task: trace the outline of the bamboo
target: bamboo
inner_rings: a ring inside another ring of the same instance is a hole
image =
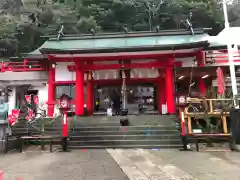
[[[224,133],[228,133],[227,123],[226,116],[223,116],[221,117],[222,121],[223,125],[222,123],[223,127],[223,131]]]
[[[191,118],[190,116],[187,117],[188,121],[188,133],[191,134],[192,133],[192,129]]]
[[[209,102],[210,109],[210,113],[211,113],[215,112],[213,110],[213,103],[211,99]]]

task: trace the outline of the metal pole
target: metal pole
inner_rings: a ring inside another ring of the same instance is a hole
[[[122,72],[122,81],[123,79],[122,84],[122,98],[123,104],[122,102],[123,107],[121,107],[125,110],[126,109],[127,97],[126,90],[127,92],[126,85],[126,75],[124,69]]]
[[[234,105],[235,109],[237,107],[236,98],[235,100],[237,93],[238,95],[237,89],[236,76],[235,72],[235,68],[233,58],[232,51],[233,49],[229,41],[227,44],[228,55],[229,59],[229,64],[231,80],[232,89]],[[224,15],[225,27],[226,30],[230,28],[230,26],[228,21],[227,6],[227,0],[223,0],[223,11]]]

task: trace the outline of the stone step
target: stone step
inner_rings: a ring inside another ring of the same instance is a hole
[[[182,148],[182,145],[181,144],[171,145],[172,144],[164,145],[148,145],[136,144],[134,145],[106,145],[108,146],[104,145],[88,145],[90,146],[83,145],[73,146],[69,146],[67,147],[71,150],[72,149],[97,149],[114,148],[122,148],[126,149],[127,148],[132,148],[130,149],[134,148],[149,149],[159,150],[164,149],[177,149]]]
[[[74,141],[76,140],[83,141],[104,140],[160,140],[177,139],[179,142],[179,135],[171,135],[168,134],[164,135],[109,135],[95,136],[70,136],[70,141]]]
[[[88,126],[84,127],[72,127],[73,131],[107,131],[111,130],[112,131],[117,130],[115,131],[122,130],[120,131],[124,130],[128,131],[133,130],[144,130],[144,131],[149,129],[150,130],[167,130],[165,131],[169,130],[170,131],[175,130],[177,129],[173,126],[133,126],[129,125],[131,126],[94,126],[86,127]]]
[[[172,116],[164,115],[141,115],[139,116],[127,116],[130,123],[130,124],[135,125],[144,125],[148,124],[157,125],[157,124],[162,125],[168,125],[172,124],[173,120],[171,119],[173,118]],[[76,125],[87,125],[85,124],[92,125],[90,124],[98,125],[110,123],[119,124],[120,119],[124,117],[118,116],[109,116],[111,117],[106,116],[104,117],[82,117],[72,118],[71,122]]]
[[[162,139],[163,140],[145,140],[139,139],[141,140],[96,140],[88,141],[90,140],[84,141],[82,141],[70,140],[68,143],[69,146],[73,146],[82,145],[86,146],[95,145],[103,145],[107,146],[114,145],[133,145],[137,144],[142,145],[153,145],[151,146],[158,145],[179,145],[180,143],[179,139],[175,139],[169,140],[171,139],[166,140]]]
[[[134,130],[124,131],[119,129],[117,132],[116,130],[110,131],[112,130],[106,131],[78,131],[70,132],[71,137],[72,136],[77,135],[87,136],[94,135],[102,136],[100,135],[124,135],[122,134],[129,135],[134,135],[145,134],[158,135],[175,134],[179,134],[179,132],[175,130],[169,131],[171,130]]]

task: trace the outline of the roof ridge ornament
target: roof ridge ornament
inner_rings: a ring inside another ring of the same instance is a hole
[[[61,28],[58,32],[57,40],[58,42],[63,35],[64,37],[63,29],[64,31],[64,25],[61,25]]]
[[[192,24],[188,18],[186,20],[186,24],[189,29],[190,29],[193,36],[195,35],[194,30],[192,26]]]

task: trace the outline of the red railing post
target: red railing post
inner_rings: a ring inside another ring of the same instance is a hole
[[[181,127],[181,135],[183,147],[183,150],[187,150],[187,144],[188,146],[187,137],[186,126],[184,125],[186,125],[185,121],[184,112],[182,108],[179,108],[179,112]]]
[[[1,72],[4,72],[4,62],[2,60],[1,67]]]
[[[23,66],[24,70],[27,68],[27,61],[28,63],[27,59],[24,59],[24,68]]]

